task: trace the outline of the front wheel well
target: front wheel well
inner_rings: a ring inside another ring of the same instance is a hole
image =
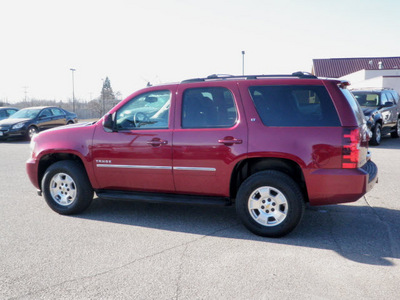
[[[39,186],[41,186],[41,183],[44,175],[47,169],[53,164],[59,161],[67,160],[71,160],[77,162],[83,166],[84,168],[84,165],[81,159],[76,155],[68,153],[54,153],[43,156],[40,160],[38,170],[38,178]]]
[[[281,172],[291,177],[298,185],[302,192],[304,199],[308,200],[308,195],[305,182],[304,176],[301,167],[297,163],[293,161],[288,159],[274,158],[250,158],[242,161],[237,164],[234,169],[231,177],[230,188],[230,198],[235,199],[240,186],[246,179],[255,173],[268,170],[272,170]]]

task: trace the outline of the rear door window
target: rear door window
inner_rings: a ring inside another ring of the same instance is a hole
[[[249,91],[258,113],[264,125],[269,126],[287,127],[291,126],[298,127],[315,127],[340,126],[340,122],[336,110],[328,93],[324,86],[250,86]]]
[[[182,114],[182,128],[228,128],[233,126],[236,124],[238,115],[234,99],[231,91],[223,87],[204,87],[202,88],[194,88],[186,89],[183,95]]]
[[[63,111],[57,108],[52,108],[51,110],[54,116],[64,116],[64,115]]]

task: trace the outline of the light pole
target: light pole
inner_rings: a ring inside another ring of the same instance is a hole
[[[244,75],[244,61],[245,51],[242,51],[242,75]]]
[[[72,71],[72,92],[73,100],[72,98],[73,106],[73,112],[75,112],[75,104],[74,89],[74,71],[76,71],[76,69],[72,68],[69,69]]]

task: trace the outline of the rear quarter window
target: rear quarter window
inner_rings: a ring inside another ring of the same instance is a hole
[[[327,127],[340,126],[340,122],[336,110],[328,93],[324,86],[250,86],[249,91],[257,111],[264,125],[269,126],[286,127]]]
[[[364,116],[364,114],[360,105],[353,95],[349,90],[341,88],[342,93],[343,93],[351,107],[356,118],[358,125],[362,125],[365,121]]]

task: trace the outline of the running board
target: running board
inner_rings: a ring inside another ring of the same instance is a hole
[[[128,192],[108,190],[103,190],[99,191],[96,191],[97,197],[108,200],[127,201],[135,201],[157,203],[169,203],[188,204],[211,205],[228,206],[232,204],[229,198],[192,195],[168,194],[155,193],[137,192]]]

